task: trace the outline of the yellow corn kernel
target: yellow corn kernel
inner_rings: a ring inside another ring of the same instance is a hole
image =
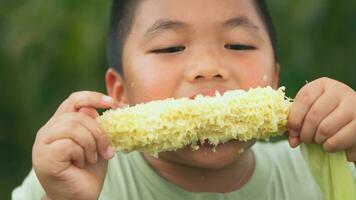
[[[197,142],[207,140],[215,146],[233,139],[244,141],[252,139],[267,139],[271,136],[280,135],[286,130],[287,118],[290,108],[291,100],[285,96],[284,87],[275,90],[270,87],[257,88],[246,91],[240,90],[227,91],[222,95],[218,94],[214,97],[197,96],[194,100],[186,98],[159,100],[120,109],[106,111],[97,119],[100,124],[102,129],[109,135],[116,149],[124,152],[128,152],[136,150],[157,156],[159,152],[168,151],[174,151],[185,146],[189,145],[194,149],[199,149]]]

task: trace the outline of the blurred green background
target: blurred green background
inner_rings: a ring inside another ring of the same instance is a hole
[[[2,0],[0,7],[0,136],[0,199],[9,199],[11,190],[21,182],[31,168],[31,155],[32,145],[36,132],[49,118],[58,106],[71,92],[79,90],[93,90],[105,92],[104,83],[104,74],[107,66],[105,54],[105,47],[110,1],[86,0],[76,0],[48,1],[34,0],[30,1],[20,0],[8,1]],[[268,0],[269,6],[277,28],[280,48],[280,61],[282,66],[281,77],[281,85],[287,86],[287,92],[289,96],[294,96],[300,87],[306,82],[322,76],[327,76],[341,81],[356,89],[356,1],[350,0],[339,1],[327,0],[311,0],[292,1]]]

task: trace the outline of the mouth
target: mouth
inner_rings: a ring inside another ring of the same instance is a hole
[[[189,99],[194,99],[198,96],[207,96],[211,97],[223,95],[227,90],[228,89],[218,88],[214,88],[210,89],[203,89],[199,91],[200,92],[194,94],[190,96],[189,95]]]
[[[208,139],[205,139],[203,143],[202,144],[199,140],[197,143],[198,146],[200,147],[211,148],[215,148],[216,146],[212,144],[211,145]]]

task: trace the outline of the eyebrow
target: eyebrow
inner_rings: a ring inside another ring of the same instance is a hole
[[[159,20],[158,20],[151,26],[148,29],[144,34],[144,37],[153,37],[159,33],[160,32],[168,30],[172,30],[181,28],[189,26],[188,25],[188,24],[181,21],[166,19],[161,19]],[[231,29],[239,27],[245,27],[249,29],[255,30],[259,30],[258,26],[256,25],[246,17],[244,16],[237,16],[239,17],[234,17],[223,22],[223,27],[229,28]]]
[[[223,26],[229,28],[235,28],[240,26],[245,27],[250,29],[259,30],[258,26],[256,25],[246,17],[244,16],[239,16],[226,20],[223,24]]]
[[[187,26],[189,26],[185,23],[180,21],[171,20],[167,19],[160,19],[162,20],[158,20],[145,32],[144,36],[153,36],[162,31],[176,29],[181,28]]]

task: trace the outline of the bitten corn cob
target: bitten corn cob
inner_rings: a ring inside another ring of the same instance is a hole
[[[193,149],[199,149],[197,142],[207,140],[215,146],[232,139],[236,139],[244,141],[255,138],[258,139],[266,139],[272,136],[279,135],[286,130],[287,118],[291,104],[291,100],[285,96],[283,86],[276,91],[270,87],[264,88],[257,88],[246,91],[241,90],[227,91],[222,95],[218,94],[214,97],[209,97],[197,96],[194,100],[186,98],[159,100],[121,109],[107,111],[97,119],[103,129],[110,137],[116,149],[124,152],[128,152],[136,150],[157,156],[159,152],[166,151],[174,151],[187,145],[191,145]]]

